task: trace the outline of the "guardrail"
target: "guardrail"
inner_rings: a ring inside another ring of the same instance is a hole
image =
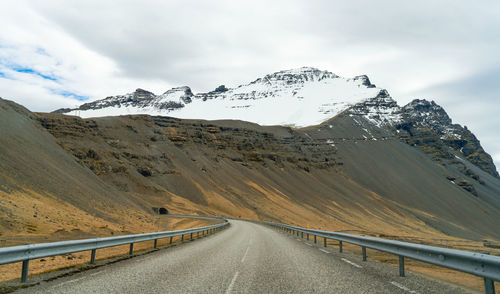
[[[327,248],[327,240],[331,239],[339,242],[339,252],[343,251],[343,242],[360,246],[362,251],[362,260],[367,261],[366,247],[369,248],[393,254],[399,256],[399,276],[405,277],[405,270],[404,261],[405,257],[448,268],[475,275],[484,278],[485,293],[490,294],[495,294],[494,281],[500,281],[500,257],[491,255],[459,250],[431,246],[405,242],[376,238],[342,233],[310,229],[283,224],[245,219],[244,220],[261,223],[276,227],[298,237],[304,238],[304,233],[308,241],[311,234],[314,239],[314,243],[317,243],[317,237],[323,238],[323,246]]]
[[[191,241],[193,238],[193,233],[202,233],[202,236],[210,234],[229,225],[227,219],[225,222],[209,226],[182,230],[148,233],[111,237],[87,239],[34,244],[0,248],[0,265],[18,262],[22,262],[21,282],[27,282],[29,266],[29,261],[33,259],[48,257],[91,250],[90,264],[94,264],[97,249],[99,249],[116,246],[130,244],[129,255],[133,254],[134,243],[154,240],[154,248],[157,248],[157,243],[158,239],[170,238],[171,245],[173,237],[180,236],[183,242],[185,235],[190,235]]]

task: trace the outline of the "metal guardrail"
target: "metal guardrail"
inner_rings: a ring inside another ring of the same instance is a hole
[[[409,258],[475,275],[484,278],[485,293],[490,294],[495,294],[494,281],[500,281],[500,257],[491,255],[459,250],[431,246],[391,240],[334,232],[310,229],[283,224],[268,222],[243,219],[246,220],[273,226],[302,238],[306,235],[307,240],[311,234],[317,244],[317,237],[323,237],[323,246],[327,248],[327,240],[331,239],[339,242],[339,252],[342,252],[342,248],[343,242],[361,246],[363,262],[367,260],[366,248],[370,248],[400,256],[399,257],[399,275],[405,277],[404,257]]]
[[[180,236],[183,242],[184,236],[189,234],[192,241],[193,237],[193,233],[201,233],[203,235],[212,233],[228,225],[230,223],[226,220],[225,222],[213,225],[197,228],[182,230],[139,234],[111,237],[86,239],[35,244],[8,247],[0,248],[0,265],[22,261],[22,269],[21,282],[26,282],[28,277],[29,261],[33,259],[48,257],[91,250],[90,264],[95,264],[96,250],[109,247],[130,244],[129,255],[133,255],[133,249],[134,243],[153,240],[154,242],[154,248],[157,248],[157,240],[170,237],[170,245],[172,242],[173,237]]]

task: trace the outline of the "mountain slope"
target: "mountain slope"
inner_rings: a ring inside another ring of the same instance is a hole
[[[108,235],[112,233],[152,231],[154,227],[154,220],[150,214],[151,204],[138,199],[134,199],[102,180],[91,170],[78,164],[73,157],[60,147],[53,136],[40,125],[37,116],[23,107],[12,102],[0,99],[0,246],[4,246],[4,242],[16,244],[12,238],[19,238],[20,242],[26,242],[23,236],[65,235],[67,239],[69,233],[87,233]],[[73,139],[87,135],[79,133]],[[91,125],[85,124],[91,129]]]
[[[70,153],[83,165],[95,171],[101,179],[132,195],[140,195],[144,201],[163,199],[167,207],[176,206],[164,196],[173,193],[208,208],[213,212],[236,216],[240,212],[244,217],[272,219],[303,225],[312,224],[318,227],[340,230],[352,230],[366,233],[399,236],[417,236],[429,240],[444,235],[478,240],[500,238],[500,231],[496,225],[500,220],[500,205],[487,199],[499,199],[492,191],[481,191],[478,197],[447,180],[448,175],[457,175],[456,171],[440,166],[424,153],[402,142],[387,129],[377,127],[368,119],[345,112],[324,124],[303,129],[294,129],[280,126],[266,127],[239,121],[213,121],[183,120],[165,117],[135,116],[105,117],[85,120],[56,114],[39,114],[41,123],[56,137],[60,145]],[[94,125],[92,137],[77,135],[89,132],[73,126],[76,122],[79,126]],[[98,161],[88,156],[89,145],[98,156]],[[500,181],[491,176],[487,179],[496,186]],[[363,136],[367,131],[372,135],[369,139]],[[357,124],[364,121],[366,126]]]

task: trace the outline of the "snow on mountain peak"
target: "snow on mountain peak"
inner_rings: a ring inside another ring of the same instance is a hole
[[[401,108],[393,98],[389,94],[386,90],[383,89],[379,91],[376,97],[370,98],[356,104],[349,109],[348,112],[351,115],[358,115],[362,116],[378,127],[387,126],[394,126],[402,121],[402,113]]]
[[[183,87],[179,87],[173,88],[158,96],[157,103],[161,103],[170,101],[187,104],[192,102],[192,99],[191,99],[194,95],[191,90],[188,86],[181,86]]]
[[[365,75],[347,79],[328,71],[324,71],[310,67],[279,71],[257,79],[252,82],[233,88],[226,88],[223,84],[211,92],[194,94],[188,86],[173,88],[158,96],[152,93],[138,88],[134,93],[109,97],[93,102],[84,104],[77,109],[80,116],[85,117],[107,116],[133,114],[144,114],[168,116],[190,119],[205,119],[209,120],[226,119],[242,120],[257,123],[263,125],[291,125],[299,127],[314,125],[327,120],[354,105],[363,101],[380,96],[384,90],[375,87]]]

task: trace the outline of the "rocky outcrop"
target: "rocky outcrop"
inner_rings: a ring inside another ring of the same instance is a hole
[[[361,84],[367,86],[369,88],[374,88],[377,86],[373,84],[372,84],[369,79],[367,75],[361,75],[353,78],[353,80],[358,81],[358,80],[361,81]]]
[[[396,101],[392,98],[386,90],[380,90],[377,96],[366,100],[356,104],[346,111],[350,114],[362,116],[374,124],[379,127],[391,127],[396,124],[401,122],[401,109],[398,105]]]
[[[457,124],[453,124],[451,119],[443,108],[432,101],[417,99],[402,107],[402,122],[396,125],[399,135],[404,141],[413,146],[416,146],[431,156],[434,160],[461,165],[463,173],[477,181],[478,176],[470,173],[472,173],[456,156],[457,154],[466,159],[488,173],[496,177],[500,177],[490,155],[486,153],[473,133],[464,126]]]

